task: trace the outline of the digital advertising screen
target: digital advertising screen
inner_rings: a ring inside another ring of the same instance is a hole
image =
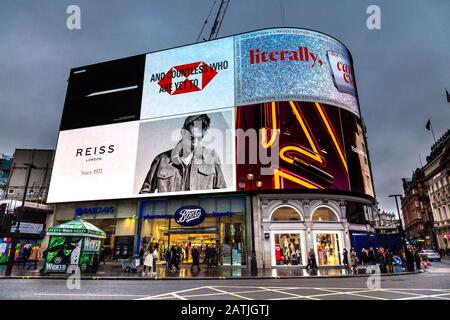
[[[71,70],[56,151],[48,199],[49,203],[163,196],[240,191],[239,182],[250,170],[263,181],[263,190],[311,189],[362,193],[373,197],[372,176],[358,103],[351,56],[346,47],[332,37],[314,31],[292,28],[275,28],[246,33],[215,40],[77,68]]]

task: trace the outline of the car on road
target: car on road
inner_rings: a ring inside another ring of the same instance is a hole
[[[432,250],[422,250],[419,252],[420,256],[424,256],[430,261],[441,261],[441,257],[436,251]]]

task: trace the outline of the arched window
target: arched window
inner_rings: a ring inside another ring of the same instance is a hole
[[[274,210],[271,216],[271,221],[277,222],[278,221],[300,221],[303,219],[302,218],[299,212],[293,208],[288,206],[282,206]]]
[[[325,222],[335,222],[339,221],[338,217],[334,211],[327,207],[320,207],[316,209],[315,209],[312,215],[311,221]]]

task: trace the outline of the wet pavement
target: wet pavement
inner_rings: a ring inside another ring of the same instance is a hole
[[[318,269],[316,273],[309,272],[305,268],[296,266],[289,266],[274,268],[259,269],[257,275],[252,275],[249,269],[245,266],[220,266],[209,268],[205,265],[201,265],[201,270],[197,272],[196,268],[191,272],[191,264],[180,264],[180,270],[169,271],[164,264],[158,264],[156,274],[145,276],[140,268],[135,272],[127,272],[123,270],[120,263],[116,262],[108,262],[100,264],[98,272],[94,274],[85,273],[81,274],[83,278],[109,279],[130,279],[128,280],[143,279],[204,279],[208,278],[219,279],[260,278],[288,278],[311,277],[346,277],[354,276],[342,267],[322,267]],[[12,272],[12,277],[22,277],[20,278],[32,277],[59,278],[69,276],[66,274],[40,274],[39,270],[43,263],[39,263],[37,270],[30,269],[29,271],[26,267],[15,265]],[[4,277],[6,265],[0,265],[0,278]],[[368,276],[366,275],[355,275],[358,276]]]

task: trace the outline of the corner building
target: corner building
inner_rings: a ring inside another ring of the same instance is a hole
[[[108,259],[113,260],[134,255],[149,244],[158,245],[161,263],[165,258],[164,253],[172,244],[182,248],[182,262],[190,263],[192,248],[200,248],[200,262],[204,261],[207,246],[215,249],[219,266],[249,266],[253,242],[259,268],[300,267],[307,265],[307,252],[314,249],[319,266],[341,266],[343,249],[376,246],[373,218],[376,204],[364,126],[362,122],[350,53],[344,45],[330,36],[311,30],[295,28],[273,28],[240,34],[215,40],[77,68],[71,70],[56,152],[48,202],[56,204],[55,223],[62,223],[78,216],[89,221],[107,233],[103,246]]]

